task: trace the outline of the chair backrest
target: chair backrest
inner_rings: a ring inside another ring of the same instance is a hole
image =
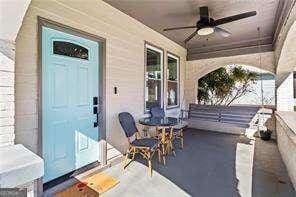
[[[125,133],[126,137],[128,137],[128,138],[133,136],[137,131],[138,133],[138,130],[136,126],[135,121],[133,117],[130,113],[126,112],[122,112],[118,114],[119,121]]]
[[[165,114],[164,109],[159,106],[155,106],[150,108],[151,117],[161,117],[159,118],[165,117]]]

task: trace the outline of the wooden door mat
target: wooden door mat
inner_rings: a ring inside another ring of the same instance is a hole
[[[98,196],[103,193],[117,185],[120,181],[104,173],[98,173],[88,177],[80,179],[79,182],[62,191],[57,193],[56,196],[59,197],[86,197],[84,196],[91,197]]]

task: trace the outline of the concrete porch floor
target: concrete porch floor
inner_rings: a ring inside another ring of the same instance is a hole
[[[177,149],[176,153],[176,157],[168,156],[166,167],[158,163],[155,156],[154,167],[154,172],[152,178],[148,174],[145,162],[139,158],[130,164],[124,172],[119,164],[108,169],[105,172],[120,180],[120,184],[104,193],[103,196],[108,197],[127,196],[125,197],[140,196],[154,197],[165,196],[175,197],[188,196],[212,197],[219,196],[266,197],[280,196],[287,197],[296,197],[295,192],[287,174],[285,167],[282,161],[275,142],[271,141],[266,142],[256,138],[256,140],[250,140],[243,136],[188,129],[185,133],[185,145],[184,150]]]
[[[155,155],[153,163],[153,176],[149,177],[146,161],[139,157],[134,161],[123,171],[121,163],[106,169],[104,172],[112,176],[120,181],[120,183],[100,196],[109,197],[158,197],[162,196],[179,197],[187,196],[210,197],[290,197],[296,197],[296,194],[283,163],[275,141],[263,141],[258,138],[251,140],[243,136],[191,129],[187,129],[184,133],[185,137],[185,145],[183,150],[177,148],[176,143],[176,157],[171,155],[167,156],[167,162],[166,166],[159,164]],[[69,180],[44,192],[44,196],[51,196],[77,182],[76,178]],[[90,173],[95,173],[97,169],[92,169]],[[81,173],[80,177],[85,176]]]

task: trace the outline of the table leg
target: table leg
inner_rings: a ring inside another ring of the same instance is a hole
[[[165,142],[166,144],[166,135],[165,131],[166,133],[164,126],[161,130],[161,141],[162,147],[163,161],[164,165],[166,164],[166,160],[165,157],[166,153],[166,149],[165,144],[166,146]]]
[[[173,132],[173,127],[171,127],[170,132],[170,138],[169,142],[170,144],[170,148],[174,156],[176,156],[175,149],[174,151],[173,140],[174,140],[173,137],[174,139]]]

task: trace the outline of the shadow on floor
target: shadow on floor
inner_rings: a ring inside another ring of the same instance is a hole
[[[153,165],[154,170],[171,181],[191,196],[212,197],[229,196],[233,197],[240,196],[281,196],[279,194],[287,194],[284,196],[294,196],[287,188],[283,188],[281,192],[279,187],[273,188],[274,184],[266,184],[266,180],[270,183],[278,182],[278,176],[270,176],[270,174],[263,174],[262,170],[260,171],[257,164],[263,161],[261,158],[264,152],[273,152],[278,149],[275,144],[271,145],[273,149],[262,142],[260,143],[261,139],[251,140],[242,136],[206,131],[188,129],[184,132],[185,138],[185,145],[183,150],[177,148],[179,144],[175,144],[176,150],[176,157],[171,155],[167,156],[167,166],[158,163],[156,157],[154,158]],[[146,161],[137,156],[136,160],[146,165]],[[264,150],[262,154],[257,154],[258,149]],[[279,155],[275,155],[276,159],[280,159]],[[264,162],[266,162],[271,158],[267,157]],[[274,172],[278,169],[269,169]],[[285,181],[289,181],[286,175]],[[275,159],[269,162],[275,162]],[[282,161],[276,161],[280,163]],[[261,146],[259,147],[258,142]]]
[[[178,143],[175,144],[176,150],[176,157],[171,155],[167,156],[167,163],[166,167],[154,160],[153,165],[154,170],[161,174],[184,190],[191,196],[242,196],[238,190],[239,181],[236,175],[237,144],[241,143],[251,147],[250,142],[247,138],[241,138],[240,136],[206,131],[200,131],[189,129],[184,132],[185,138],[185,145],[183,150],[178,149]],[[138,157],[137,160],[146,165],[145,160]]]

